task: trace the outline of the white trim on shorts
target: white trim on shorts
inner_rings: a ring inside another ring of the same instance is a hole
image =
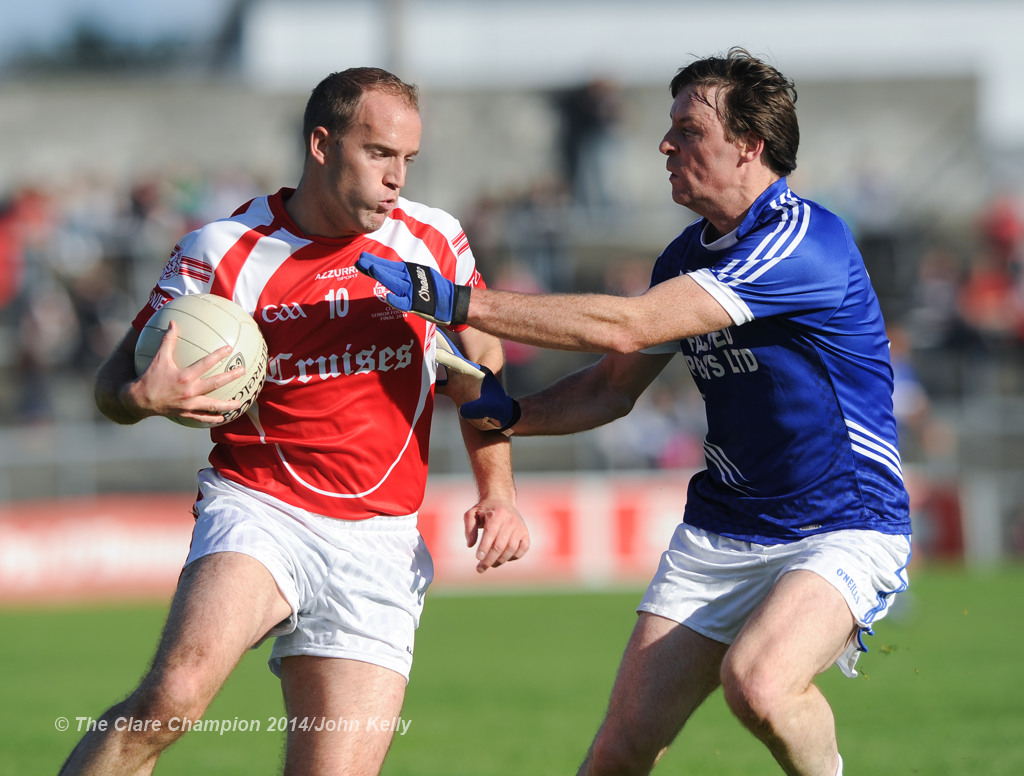
[[[291,609],[290,616],[268,632],[254,648],[268,638],[276,637],[269,661],[270,669],[279,676],[282,657],[301,655],[345,658],[375,664],[398,672],[408,680],[412,662],[414,639],[427,589],[433,577],[433,563],[417,527],[417,514],[397,517],[382,516],[356,521],[335,519],[305,511],[229,480],[211,468],[199,472],[200,498],[196,504],[197,520],[186,565],[201,557],[218,552],[239,552],[259,560],[268,570]]]
[[[827,581],[842,594],[861,631],[835,664],[850,678],[858,676],[854,666],[861,652],[867,651],[862,636],[873,635],[872,624],[885,616],[895,595],[907,589],[906,569],[910,559],[910,537],[863,530],[845,530],[813,535],[791,543],[764,545],[727,538],[683,523],[679,525],[655,575],[637,609],[678,622],[715,641],[730,645],[754,610],[784,573],[799,569],[810,570]]]

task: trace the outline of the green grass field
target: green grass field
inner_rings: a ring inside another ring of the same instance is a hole
[[[403,717],[411,722],[405,735],[397,736],[384,770],[390,776],[573,774],[600,719],[618,660],[635,617],[631,612],[639,592],[466,597],[435,595],[429,599],[417,646],[417,656]],[[833,668],[819,682],[835,709],[847,774],[1015,776],[1024,772],[1024,662],[1019,658],[1024,630],[1017,615],[1024,600],[1024,567],[983,573],[918,568],[912,577],[912,596],[880,625],[859,665],[861,678],[849,681]],[[125,608],[10,610],[0,612],[0,663],[3,667],[3,701],[0,706],[0,775],[54,773],[78,737],[76,717],[95,716],[133,687],[146,666],[164,617],[163,605]],[[282,713],[278,684],[266,667],[267,646],[247,656],[207,714],[207,719],[261,720],[261,732],[192,732],[170,750],[157,766],[157,775],[276,773],[283,737],[266,731],[268,720]],[[714,696],[698,713],[655,772],[688,776],[769,774],[778,772],[767,754],[729,715],[719,694]],[[69,719],[70,731],[56,730],[59,716]]]

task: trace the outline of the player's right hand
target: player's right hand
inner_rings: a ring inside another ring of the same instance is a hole
[[[123,400],[133,405],[140,414],[184,418],[211,426],[225,423],[225,416],[238,409],[240,401],[215,399],[206,395],[239,377],[244,367],[239,366],[229,372],[216,373],[207,378],[202,377],[232,353],[232,347],[227,345],[207,355],[187,367],[179,368],[173,359],[174,347],[178,336],[176,323],[171,321],[158,350],[145,372],[127,386]]]
[[[477,573],[482,573],[524,556],[530,548],[529,529],[512,500],[484,498],[464,514],[465,532],[468,548],[476,545]]]

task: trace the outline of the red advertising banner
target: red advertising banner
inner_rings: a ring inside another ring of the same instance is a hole
[[[509,585],[592,586],[638,582],[648,578],[681,515],[687,477],[677,473],[610,477],[595,475],[523,476],[518,479],[519,507],[531,530],[531,550],[524,559],[477,575],[475,551],[465,545],[463,515],[476,501],[475,487],[468,478],[432,478],[420,514],[420,529],[435,561],[435,587],[484,589]],[[188,551],[193,521],[190,494],[137,494],[14,503],[0,507],[0,603],[169,597]]]
[[[475,487],[469,477],[431,478],[418,523],[435,562],[435,589],[484,591],[512,586],[577,587],[642,586],[653,574],[683,512],[689,471],[626,474],[528,475],[517,477],[518,505],[531,530],[531,548],[525,558],[478,575],[474,549],[466,546],[463,515],[476,501]],[[193,523],[191,494],[139,494],[15,503],[0,507],[0,604],[169,597],[187,555]],[[921,550],[954,558],[961,549],[958,510],[945,523],[931,517]],[[909,478],[916,512],[927,511],[932,489],[913,477]],[[940,530],[947,523],[954,528]]]

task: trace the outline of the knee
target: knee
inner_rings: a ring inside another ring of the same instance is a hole
[[[774,719],[783,703],[781,689],[773,682],[771,669],[757,666],[742,666],[727,658],[722,665],[720,678],[726,703],[735,716],[751,731],[762,734],[769,733],[774,729]]]
[[[170,741],[177,739],[202,717],[211,699],[205,689],[202,681],[194,674],[181,670],[148,676],[136,691],[125,702],[125,714],[135,725],[138,732],[149,733],[153,738]]]

